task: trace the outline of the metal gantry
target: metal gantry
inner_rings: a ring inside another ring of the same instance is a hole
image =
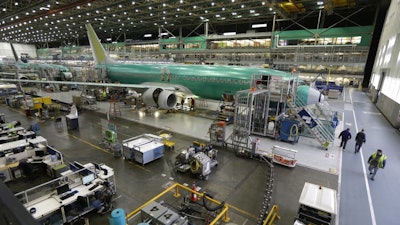
[[[328,148],[330,144],[334,139],[335,126],[332,126],[336,114],[330,110],[328,104],[319,103],[306,105],[297,96],[298,79],[295,75],[292,80],[284,80],[279,76],[254,75],[252,80],[250,89],[237,92],[235,98],[234,122],[232,135],[231,137],[233,148],[237,151],[245,150],[250,151],[253,155],[255,152],[254,141],[250,135],[254,135],[279,139],[281,121],[285,115],[291,114],[295,116],[305,129],[304,134],[316,138],[324,149]]]
[[[236,93],[235,102],[234,127],[232,137],[232,144],[239,150],[250,146],[251,138],[248,138],[252,135],[266,136],[276,138],[277,133],[276,124],[277,124],[279,115],[286,111],[286,98],[291,91],[293,82],[284,80],[280,77],[276,76],[254,75],[249,90],[240,91]]]

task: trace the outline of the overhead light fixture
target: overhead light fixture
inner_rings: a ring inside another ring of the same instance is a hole
[[[159,34],[162,36],[167,36],[168,34],[169,33],[164,32]]]
[[[222,34],[226,36],[232,35],[236,35],[236,32],[226,32]]]
[[[265,24],[254,24],[253,23],[252,28],[262,28],[267,27],[267,26],[266,22]]]
[[[152,34],[145,34],[144,37],[152,37]]]
[[[112,41],[112,38],[108,38],[105,40],[109,41]]]
[[[45,7],[40,7],[40,10],[47,10],[48,12],[49,8]]]

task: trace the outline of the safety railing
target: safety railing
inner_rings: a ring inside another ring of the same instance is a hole
[[[205,198],[209,201],[214,203],[215,204],[220,205],[224,203],[207,196],[206,194],[195,191],[190,188],[185,186],[178,183],[174,183],[174,184],[142,205],[133,211],[129,213],[125,216],[127,221],[135,216],[145,207],[151,203],[162,197],[168,193],[172,191],[174,192],[173,196],[177,198],[181,196],[179,190],[182,189],[191,193],[191,194],[195,194],[201,198]],[[227,204],[224,204],[219,214],[215,216],[215,218],[208,224],[211,225],[217,224],[218,221],[222,219],[223,221],[227,223],[230,219],[228,215],[229,207]]]
[[[269,212],[263,223],[263,225],[272,225],[273,223],[276,219],[280,220],[280,216],[278,215],[279,207],[276,205],[274,205]]]

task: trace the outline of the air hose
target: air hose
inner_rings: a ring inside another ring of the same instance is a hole
[[[221,204],[217,205],[217,206],[212,208],[212,207],[207,206],[206,201],[206,196],[210,198],[214,198],[212,196],[204,192],[203,195],[204,195],[202,199],[203,199],[203,206],[209,211],[215,211],[221,209],[225,204],[224,200],[223,202],[222,200]]]

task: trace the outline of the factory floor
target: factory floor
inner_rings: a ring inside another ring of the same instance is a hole
[[[89,110],[85,110],[79,114],[79,130],[68,130],[63,117],[64,126],[62,130],[56,128],[54,120],[39,120],[33,117],[26,117],[23,111],[2,105],[0,113],[6,113],[6,121],[19,120],[25,128],[37,121],[40,126],[39,135],[47,138],[48,143],[63,153],[66,161],[91,162],[103,163],[114,168],[117,188],[117,194],[114,200],[114,207],[123,209],[128,213],[145,203],[162,191],[173,182],[190,185],[195,181],[202,191],[212,194],[215,199],[229,203],[234,214],[230,222],[236,224],[255,224],[264,198],[266,184],[267,168],[266,164],[258,160],[244,159],[237,156],[232,150],[219,149],[217,159],[219,163],[217,167],[213,168],[208,180],[200,180],[175,171],[174,166],[175,158],[182,149],[186,149],[194,140],[209,141],[208,129],[212,118],[205,118],[204,114],[211,114],[218,106],[218,102],[209,101],[200,103],[194,112],[160,114],[157,118],[154,114],[140,116],[137,111],[120,103],[116,107],[121,110],[121,115],[109,114],[110,122],[117,126],[118,141],[146,133],[156,134],[164,131],[172,135],[171,141],[176,143],[174,150],[166,150],[163,157],[143,166],[137,163],[114,157],[112,153],[104,150],[100,144],[107,122],[107,112],[115,105],[108,103],[98,103]],[[362,127],[367,130],[367,142],[363,147],[362,154],[353,154],[354,138],[348,142],[349,150],[343,151],[339,148],[339,141],[335,140],[327,151],[322,150],[317,141],[310,138],[300,137],[299,143],[294,145],[266,138],[260,138],[259,152],[267,154],[273,145],[277,145],[297,150],[298,165],[294,168],[274,165],[274,180],[272,204],[278,205],[280,220],[274,223],[278,225],[292,224],[298,208],[298,202],[304,182],[309,182],[339,190],[339,207],[338,224],[383,224],[388,225],[397,223],[387,221],[388,215],[394,208],[386,209],[400,199],[399,195],[389,197],[385,194],[378,195],[378,193],[387,193],[384,184],[400,182],[393,175],[394,162],[398,156],[394,149],[389,148],[389,142],[394,146],[399,145],[398,133],[394,131],[364,93],[354,89],[347,89],[340,99],[328,100],[333,110],[339,113],[341,120],[336,130],[337,134],[345,127],[353,127],[352,132],[355,137],[357,123],[349,113],[360,109],[355,115],[362,117]],[[365,162],[378,146],[383,146],[391,161],[389,168],[379,172],[374,182],[366,179]],[[75,93],[43,93],[42,95],[72,103],[72,95],[80,95]],[[94,213],[89,218],[91,224],[108,224],[108,215],[98,215]],[[18,185],[6,184],[13,188],[23,188],[20,181]],[[357,101],[353,103],[348,97],[350,92]],[[377,142],[383,137],[387,137],[387,143]],[[226,134],[230,134],[232,125],[228,125]],[[352,108],[353,104],[360,104],[360,107]],[[363,164],[359,165],[360,160],[364,160]],[[374,207],[375,201],[379,204]],[[398,187],[397,183],[393,188]]]

